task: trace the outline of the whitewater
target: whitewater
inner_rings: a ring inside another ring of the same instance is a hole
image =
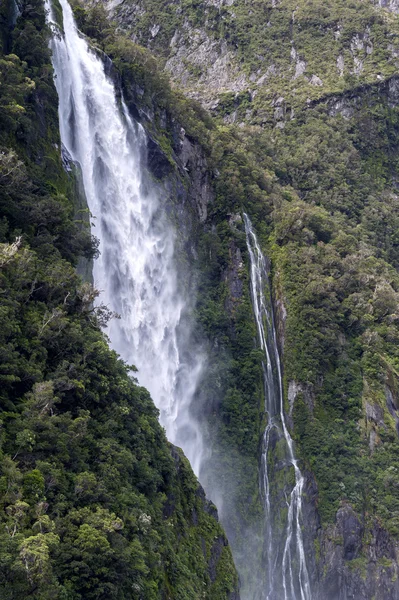
[[[100,257],[94,261],[93,274],[95,287],[101,291],[100,301],[121,317],[111,321],[107,332],[112,346],[128,364],[136,365],[138,382],[148,389],[160,413],[160,420],[170,441],[183,449],[197,475],[199,474],[203,445],[200,430],[189,412],[202,368],[201,356],[192,354],[188,362],[183,360],[179,337],[186,302],[178,287],[175,262],[175,233],[167,218],[162,199],[145,172],[147,139],[143,127],[132,120],[123,101],[118,99],[112,80],[105,75],[103,62],[77,30],[71,8],[66,0],[60,0],[63,13],[63,33],[56,31],[51,43],[55,82],[59,98],[60,139],[73,161],[80,167],[86,199],[94,225],[93,232],[99,240]],[[48,6],[53,28],[57,29],[51,10]]]
[[[263,435],[260,482],[265,514],[266,589],[259,594],[260,600],[311,600],[310,582],[306,562],[302,531],[302,495],[304,484],[304,479],[295,456],[293,441],[286,425],[283,398],[282,373],[274,317],[267,263],[248,215],[244,213],[244,218],[247,246],[250,259],[250,277],[252,302],[260,346],[264,353],[263,370],[265,405],[268,421]],[[270,459],[273,459],[273,451],[279,441],[283,442],[285,458],[285,469],[294,469],[295,483],[289,492],[285,491],[285,511],[280,511],[278,506],[273,506],[270,476]]]

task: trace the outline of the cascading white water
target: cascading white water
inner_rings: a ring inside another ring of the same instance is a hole
[[[59,112],[61,139],[72,158],[80,166],[88,206],[95,220],[95,233],[100,241],[100,258],[94,262],[94,284],[101,292],[100,300],[121,316],[121,320],[113,320],[108,329],[111,345],[127,363],[137,365],[139,382],[149,390],[160,412],[160,420],[171,442],[183,448],[195,472],[199,473],[202,451],[202,439],[197,424],[189,413],[201,369],[201,357],[191,352],[190,365],[183,361],[179,333],[186,301],[179,292],[174,259],[174,231],[167,219],[165,208],[143,172],[142,158],[145,154],[146,138],[143,128],[132,120],[123,101],[118,101],[112,81],[105,74],[103,61],[91,50],[76,28],[71,8],[66,0],[60,0],[63,13],[63,33],[56,31],[51,43],[56,86],[59,97]],[[48,4],[49,21],[56,30],[51,8]]]
[[[244,214],[247,245],[250,258],[250,276],[253,307],[261,349],[265,352],[263,364],[266,410],[268,421],[263,438],[261,465],[261,491],[264,499],[266,540],[265,539],[266,569],[266,590],[259,593],[260,600],[311,600],[310,584],[305,556],[302,532],[302,496],[304,480],[295,457],[293,441],[287,428],[284,413],[281,365],[278,348],[266,259],[261,250],[249,217]],[[278,439],[283,440],[285,458],[287,467],[293,469],[295,477],[291,492],[286,495],[286,516],[280,512],[279,516],[280,522],[276,525],[278,508],[273,506],[270,475],[270,458],[273,454],[273,445]],[[281,516],[285,522],[281,528]]]
[[[94,283],[102,292],[100,300],[121,315],[121,319],[112,321],[108,331],[112,345],[126,362],[137,365],[139,382],[148,388],[160,412],[160,419],[170,440],[183,448],[195,471],[199,475],[203,449],[201,433],[190,413],[190,409],[201,372],[202,360],[194,350],[189,361],[182,360],[181,331],[185,300],[180,292],[174,261],[174,233],[160,199],[144,173],[146,138],[142,127],[132,120],[123,102],[118,100],[112,81],[105,74],[103,61],[92,51],[76,29],[72,12],[67,0],[60,0],[63,13],[63,33],[57,32],[52,41],[53,61],[60,104],[59,108],[61,139],[73,160],[80,166],[87,201],[95,222],[95,232],[100,241],[101,256],[94,264]],[[271,303],[267,304],[265,293],[270,293],[265,260],[249,220],[245,214],[245,224],[251,264],[251,279],[253,302],[261,347],[265,351],[264,374],[268,419],[263,441],[262,468],[262,488],[267,519],[267,553],[268,590],[259,594],[262,600],[310,600],[311,596],[301,531],[301,497],[304,482],[294,454],[293,444],[284,420],[280,366]],[[277,537],[273,521],[274,512],[269,476],[268,458],[275,432],[284,438],[286,446],[286,459],[295,474],[295,483],[287,498],[287,510],[283,544],[276,544]],[[50,21],[55,25],[48,5]]]

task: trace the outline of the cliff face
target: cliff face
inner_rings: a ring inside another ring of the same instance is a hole
[[[164,104],[151,94],[144,102],[140,86],[130,73],[123,73],[121,83],[126,103],[148,132],[148,165],[178,231],[176,256],[182,280],[192,295],[194,315],[187,315],[188,322],[207,357],[207,362],[192,412],[203,428],[208,457],[203,461],[201,475],[208,496],[217,503],[222,525],[234,550],[235,562],[240,569],[243,593],[255,594],[261,583],[263,537],[259,534],[264,525],[257,478],[258,462],[257,449],[261,417],[260,407],[262,388],[259,355],[254,345],[255,329],[252,319],[247,274],[242,255],[246,247],[240,214],[228,218],[227,229],[224,208],[219,221],[213,215],[220,211],[218,193],[218,159],[212,155],[213,125],[196,104],[181,105],[173,93]],[[168,147],[164,145],[163,131],[168,133]],[[237,373],[237,363],[242,367]]]
[[[197,320],[208,343],[210,362],[199,407],[208,422],[214,446],[209,485],[217,494],[244,581],[244,597],[251,595],[249,580],[262,553],[254,531],[261,531],[262,510],[255,477],[263,424],[260,358],[255,347],[256,332],[251,321],[247,271],[248,261],[240,216],[243,209],[250,213],[271,264],[284,366],[286,412],[307,479],[304,508],[306,546],[315,599],[326,600],[361,598],[367,600],[397,597],[399,493],[398,434],[398,255],[398,118],[397,103],[398,7],[396,2],[261,2],[254,4],[239,2],[178,3],[126,2],[103,4],[129,37],[148,47],[160,57],[174,84],[212,110],[213,122],[195,104],[183,109],[173,94],[165,101],[171,118],[157,119],[143,107],[143,93],[134,97],[149,130],[158,122],[153,135],[158,147],[156,175],[170,182],[171,173],[160,173],[161,156],[170,156],[180,170],[181,200],[193,206],[186,239],[196,268]],[[161,129],[169,131],[168,147],[162,146]],[[249,539],[254,543],[248,560]]]
[[[363,0],[347,3],[340,0],[303,2],[291,0],[267,1],[249,4],[242,0],[198,3],[194,1],[184,3],[172,0],[161,4],[150,0],[125,0],[121,2],[103,1],[110,15],[131,38],[161,57],[172,80],[190,96],[199,99],[214,112],[232,120],[263,123],[283,110],[294,113],[305,103],[330,93],[350,89],[356,82],[370,82],[384,79],[396,72],[398,59],[398,27],[395,15],[399,11],[395,2],[382,2]]]
[[[341,95],[333,95],[323,101],[307,106],[297,123],[293,122],[282,136],[286,145],[291,131],[296,133],[288,147],[286,165],[293,176],[290,180],[304,201],[329,210],[323,216],[335,220],[340,212],[344,220],[339,220],[349,234],[365,227],[368,232],[359,246],[347,247],[325,261],[326,255],[338,242],[332,220],[327,228],[312,225],[306,233],[306,205],[297,204],[301,219],[290,220],[291,208],[287,203],[279,214],[286,227],[277,234],[291,237],[291,244],[277,240],[289,253],[277,270],[277,294],[283,286],[292,300],[282,293],[287,310],[284,326],[287,391],[287,408],[293,419],[292,425],[302,455],[307,456],[316,479],[317,493],[313,477],[309,483],[308,522],[315,540],[316,573],[314,589],[320,598],[384,598],[397,596],[398,549],[396,528],[391,518],[395,520],[396,457],[397,440],[395,410],[390,403],[390,390],[396,378],[391,376],[389,362],[394,359],[395,351],[385,346],[383,329],[377,322],[390,322],[389,329],[393,332],[395,318],[372,307],[380,290],[387,284],[395,288],[397,262],[388,221],[381,231],[375,220],[370,229],[369,215],[385,212],[384,202],[393,203],[386,213],[388,220],[395,219],[397,198],[396,185],[396,119],[397,112],[396,81],[395,77],[374,85],[361,85]],[[382,259],[389,271],[378,281],[377,272],[369,279],[364,265],[353,268],[360,255],[368,254],[367,262]],[[313,350],[306,353],[301,366],[293,347],[307,348],[302,335],[311,328],[313,332]],[[338,152],[344,153],[351,167],[337,178]],[[364,283],[345,286],[349,273],[340,260],[351,262],[350,273]],[[300,337],[295,331],[302,322],[297,301],[308,321],[302,325]],[[312,261],[315,267],[294,265],[298,260]],[[360,300],[369,285],[370,291],[367,305]],[[371,349],[372,339],[382,342],[379,350]],[[306,151],[297,150],[301,139],[309,145]],[[311,250],[315,236],[321,253]],[[297,226],[308,239],[299,242]],[[357,338],[359,354],[350,349]],[[362,179],[368,183],[364,193],[360,191]],[[300,377],[292,377],[293,371],[302,372]],[[353,300],[358,308],[357,317],[354,312]],[[309,246],[307,250],[299,250],[302,244]],[[361,435],[353,435],[353,425]],[[341,469],[346,464],[348,478]],[[315,152],[318,142],[325,145]],[[330,143],[324,143],[328,135],[332,136]],[[345,370],[338,366],[344,359]],[[396,313],[396,299],[391,308]],[[341,130],[340,139],[333,133]],[[378,153],[381,169],[377,167]]]
[[[15,26],[13,5],[1,4],[1,29],[4,52],[0,56],[1,85],[0,94],[0,321],[1,436],[0,445],[0,596],[6,600],[63,598],[69,600],[110,598],[178,598],[238,599],[238,582],[226,537],[218,522],[216,508],[209,502],[181,451],[169,444],[158,422],[158,414],[147,391],[137,385],[131,370],[109,348],[101,329],[113,316],[105,306],[92,307],[98,292],[76,274],[76,266],[86,266],[96,255],[98,245],[88,229],[88,219],[74,167],[60,145],[57,103],[48,45],[49,38],[43,2],[19,3],[20,14]],[[170,160],[154,143],[150,148],[154,170],[170,168]],[[185,167],[193,157],[185,148]],[[184,180],[177,196],[183,200]]]
[[[162,55],[186,90],[214,109],[213,121],[200,105],[169,89],[168,79],[148,52],[114,33],[101,12],[75,7],[81,26],[113,59],[112,73],[122,87],[130,110],[144,125],[149,135],[148,163],[179,230],[179,258],[188,289],[195,291],[197,334],[210,358],[194,410],[209,434],[210,458],[204,481],[217,502],[243,578],[243,597],[250,597],[262,584],[262,538],[263,516],[258,484],[259,441],[264,427],[261,360],[251,310],[248,281],[248,259],[240,214],[247,210],[270,259],[284,365],[286,411],[307,481],[304,500],[305,544],[315,599],[396,599],[398,592],[399,487],[398,280],[399,253],[398,136],[395,3],[300,3],[294,16],[290,2],[260,3],[249,10],[239,0],[224,2],[163,4],[167,17],[159,19],[159,3],[131,4],[137,18],[131,22],[122,17],[128,5],[113,5],[122,27]],[[2,520],[5,526],[1,549],[3,597],[24,598],[29,594],[42,600],[61,592],[65,598],[98,597],[99,585],[110,598],[122,588],[132,597],[200,597],[205,586],[209,598],[237,598],[237,582],[225,537],[182,455],[167,445],[148,395],[129,380],[125,369],[108,350],[97,328],[108,315],[92,312],[93,292],[78,281],[72,268],[83,254],[89,261],[97,248],[74,214],[75,184],[61,166],[56,107],[41,7],[28,4],[12,37],[6,34],[14,17],[2,13],[3,47],[12,53],[2,57],[0,184],[1,190],[2,345],[3,453],[1,457]],[[185,27],[188,33],[181,43],[176,41]],[[194,68],[197,57],[205,75]]]

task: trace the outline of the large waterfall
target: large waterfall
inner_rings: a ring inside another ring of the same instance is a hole
[[[182,359],[181,337],[187,337],[187,331],[182,332],[182,317],[185,307],[185,300],[179,289],[174,260],[174,231],[166,216],[166,209],[145,171],[146,136],[141,126],[132,120],[123,102],[118,99],[113,83],[105,74],[103,60],[93,52],[77,30],[68,0],[60,0],[63,13],[63,33],[57,31],[52,40],[53,63],[56,75],[55,82],[59,97],[59,117],[62,143],[81,170],[86,199],[95,224],[94,234],[100,239],[100,258],[94,262],[94,284],[101,292],[100,300],[122,317],[111,322],[108,332],[112,346],[128,364],[137,365],[139,383],[147,388],[160,411],[160,419],[170,441],[182,447],[198,475],[202,452],[202,440],[199,429],[189,413],[201,369],[201,358],[192,351],[190,360]],[[50,5],[49,18],[56,29]]]
[[[244,214],[247,245],[250,258],[250,275],[252,299],[260,346],[264,353],[263,370],[266,410],[268,421],[263,435],[261,465],[261,491],[264,503],[265,517],[265,532],[266,590],[261,590],[259,596],[260,600],[311,600],[310,584],[305,556],[302,532],[302,496],[304,480],[295,457],[293,443],[285,421],[283,401],[282,374],[274,318],[267,264],[248,216]]]
[[[100,241],[100,258],[94,262],[94,284],[101,292],[100,300],[122,317],[111,321],[108,331],[112,346],[126,362],[138,366],[138,381],[148,389],[160,411],[160,418],[170,441],[182,447],[198,475],[204,448],[201,433],[190,412],[201,373],[202,361],[198,351],[187,352],[187,331],[183,318],[186,302],[177,274],[175,259],[175,234],[160,194],[146,173],[146,136],[142,127],[131,118],[111,79],[105,73],[103,60],[92,50],[77,30],[68,0],[60,0],[63,13],[63,31],[58,30],[51,41],[59,102],[61,140],[71,158],[80,168],[87,202],[94,222],[94,232]],[[304,481],[295,458],[293,444],[284,419],[281,373],[266,264],[250,222],[245,214],[245,225],[251,264],[252,297],[261,348],[265,352],[264,371],[266,407],[268,421],[263,440],[261,483],[265,512],[265,554],[267,589],[259,591],[261,600],[311,600],[301,529],[301,499]],[[271,483],[276,468],[272,458],[278,445],[283,484],[278,498]],[[49,4],[49,20],[57,30]]]

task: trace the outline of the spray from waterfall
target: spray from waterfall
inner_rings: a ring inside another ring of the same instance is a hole
[[[121,316],[121,320],[113,320],[107,332],[112,346],[126,362],[137,366],[139,383],[147,388],[160,411],[160,420],[170,441],[183,448],[195,472],[199,473],[203,447],[201,433],[190,411],[203,363],[199,354],[182,349],[181,339],[188,337],[182,322],[186,304],[179,287],[175,264],[175,233],[167,218],[162,199],[145,173],[146,136],[142,127],[132,120],[123,101],[118,100],[113,83],[105,73],[103,61],[90,48],[76,28],[71,7],[66,0],[60,0],[63,14],[63,32],[57,31],[51,43],[58,95],[61,140],[75,163],[80,167],[88,206],[95,222],[95,233],[100,242],[100,257],[93,265],[94,284],[101,292],[100,300]],[[56,30],[51,8],[48,4],[49,21]]]
[[[284,411],[281,364],[279,355],[267,263],[261,249],[249,218],[245,213],[244,218],[247,245],[250,258],[250,275],[252,299],[260,346],[264,353],[263,369],[265,405],[268,421],[262,440],[261,473],[260,481],[265,513],[266,590],[260,590],[260,600],[311,600],[310,584],[305,556],[302,532],[302,496],[304,481],[295,456],[293,441],[286,425]],[[283,485],[280,490],[276,482],[276,474],[280,475]],[[276,459],[276,447],[281,466],[273,464]],[[289,486],[290,471],[295,476]]]

